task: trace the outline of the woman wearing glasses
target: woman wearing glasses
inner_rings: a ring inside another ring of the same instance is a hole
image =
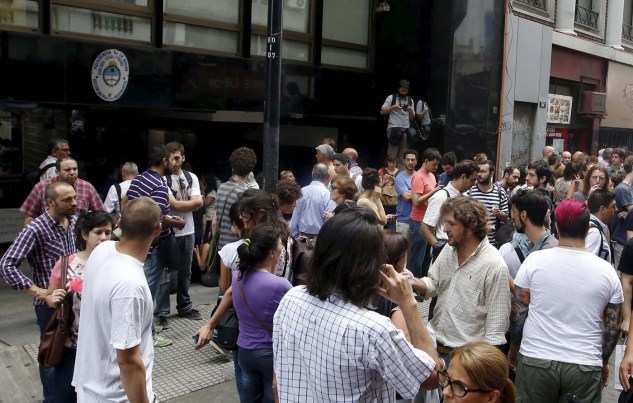
[[[516,391],[513,383],[509,378],[509,366],[505,355],[496,347],[480,342],[471,342],[453,351],[448,369],[440,372],[439,377],[440,386],[443,390],[444,402],[473,402],[516,403]]]
[[[356,206],[356,202],[353,200],[355,195],[357,192],[357,187],[352,179],[348,176],[336,176],[331,183],[330,189],[331,199],[336,203],[337,207],[331,212],[324,212],[324,219],[327,220],[348,208]]]

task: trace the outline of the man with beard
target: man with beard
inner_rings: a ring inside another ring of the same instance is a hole
[[[511,304],[511,297],[507,267],[500,254],[488,241],[487,236],[488,211],[482,203],[469,197],[457,196],[445,201],[441,209],[441,215],[448,243],[442,250],[430,269],[427,277],[412,279],[413,289],[426,299],[437,296],[437,303],[430,324],[437,334],[437,347],[439,355],[448,365],[452,350],[472,341],[479,341],[498,346],[506,344],[505,334],[508,329]]]
[[[499,247],[496,242],[495,237],[497,228],[509,218],[509,212],[508,199],[506,193],[494,186],[492,181],[495,164],[491,161],[487,160],[479,163],[479,173],[477,178],[477,182],[468,193],[470,197],[481,202],[486,206],[489,215],[488,224],[488,237],[490,244]]]
[[[558,241],[545,226],[545,221],[549,216],[549,202],[546,196],[541,192],[537,190],[521,190],[513,196],[511,201],[512,209],[512,216],[517,232],[526,235],[532,248],[528,250],[528,254],[540,250],[549,249],[558,246]],[[511,278],[514,278],[521,264],[526,258],[520,248],[516,247],[514,249],[519,261],[519,265],[508,264]]]
[[[24,224],[25,226],[33,220],[44,213],[48,206],[48,202],[45,193],[48,186],[52,183],[59,181],[70,184],[76,191],[77,213],[84,211],[105,211],[104,206],[95,188],[87,181],[78,178],[78,165],[76,160],[72,157],[66,156],[57,160],[56,164],[57,176],[52,178],[46,179],[36,184],[19,209],[24,216]]]
[[[149,156],[150,168],[133,179],[126,195],[122,200],[121,205],[122,211],[128,202],[143,196],[149,197],[157,203],[161,209],[162,215],[162,230],[159,236],[150,249],[144,262],[144,271],[153,300],[159,292],[167,292],[163,289],[168,287],[169,282],[164,270],[165,264],[160,261],[158,246],[170,236],[171,228],[183,229],[185,225],[185,220],[177,216],[170,216],[170,204],[169,191],[163,177],[173,174],[170,168],[171,150],[166,146],[157,146],[152,149]],[[155,332],[162,329],[153,327],[154,347],[163,347],[172,344],[171,340],[157,336]]]
[[[494,183],[494,186],[505,192],[509,200],[510,198],[511,192],[518,183],[520,177],[520,173],[519,169],[515,166],[509,166],[504,169],[502,179],[499,181]]]
[[[0,260],[0,275],[12,289],[28,291],[34,298],[34,306],[37,323],[42,334],[55,310],[48,307],[45,298],[49,295],[48,290],[51,272],[57,260],[62,256],[67,256],[75,252],[75,230],[77,202],[75,189],[66,182],[57,181],[49,184],[45,191],[45,195],[48,208],[40,215],[29,223],[20,233]],[[40,376],[43,386],[44,403],[53,401],[51,380],[53,368],[40,367]],[[24,259],[28,259],[32,272],[32,280],[19,270]],[[62,297],[53,295],[56,299]]]

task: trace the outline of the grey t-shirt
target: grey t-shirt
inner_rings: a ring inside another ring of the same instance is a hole
[[[388,128],[396,127],[405,128],[410,128],[409,111],[404,111],[400,109],[397,109],[390,112],[388,122]],[[411,108],[412,105],[411,98],[407,96],[408,97],[402,97],[398,96],[396,100],[396,104],[398,104],[407,102]],[[382,107],[388,107],[392,105],[393,94],[388,96],[384,103]]]

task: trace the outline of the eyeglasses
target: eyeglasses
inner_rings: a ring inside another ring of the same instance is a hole
[[[468,388],[462,383],[458,381],[452,381],[448,375],[447,371],[445,370],[439,372],[438,382],[443,390],[446,386],[450,386],[453,395],[460,398],[465,397],[469,393],[487,393],[492,392],[487,390],[481,389]]]

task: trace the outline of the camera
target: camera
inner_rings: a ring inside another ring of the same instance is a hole
[[[408,110],[409,106],[407,103],[400,103],[400,108],[401,106],[402,111],[406,111],[405,112]]]

